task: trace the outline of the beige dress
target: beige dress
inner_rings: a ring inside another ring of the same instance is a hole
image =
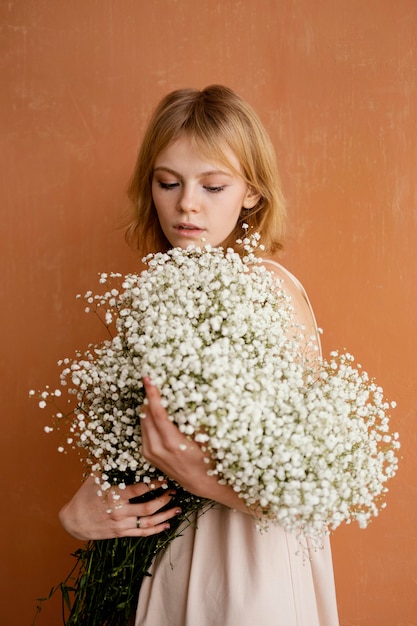
[[[197,529],[193,526],[186,529],[183,536],[176,538],[165,552],[157,558],[151,569],[152,577],[145,577],[140,594],[135,626],[338,626],[338,621],[329,538],[324,538],[322,549],[312,553],[310,561],[297,553],[299,548],[296,537],[285,532],[280,526],[270,527],[266,532],[260,533],[251,517],[219,505],[200,516]]]
[[[232,510],[221,505],[217,505],[199,517],[195,524],[185,529],[181,537],[176,538],[164,553],[157,557],[150,570],[151,576],[144,579],[139,598],[135,626],[338,626],[338,620],[331,553],[328,537],[323,538],[321,549],[311,553],[311,560],[299,554],[299,545],[295,536],[287,533],[279,526],[273,526],[261,533],[256,527],[254,519],[249,515]],[[310,308],[307,297],[299,282],[278,265],[279,272],[289,278]]]

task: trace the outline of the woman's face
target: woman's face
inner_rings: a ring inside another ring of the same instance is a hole
[[[152,196],[162,230],[172,247],[184,248],[190,245],[210,244],[214,246],[221,246],[234,229],[242,209],[252,208],[258,201],[259,195],[250,190],[243,178],[223,165],[202,157],[193,146],[189,137],[183,136],[170,145],[157,156],[154,166],[152,184]],[[241,171],[240,163],[231,151],[224,154],[237,172]]]

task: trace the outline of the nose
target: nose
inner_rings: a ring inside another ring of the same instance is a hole
[[[192,185],[188,185],[184,184],[181,190],[181,193],[178,199],[177,207],[180,212],[185,213],[195,213],[200,211],[197,191]]]

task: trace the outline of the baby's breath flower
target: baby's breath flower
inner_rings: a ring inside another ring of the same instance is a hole
[[[245,237],[237,242],[246,250],[243,259],[233,250],[210,247],[177,249],[144,257],[148,268],[139,275],[100,274],[99,282],[107,289],[101,296],[88,291],[85,298],[89,307],[103,311],[102,320],[108,328],[114,323],[115,335],[72,359],[62,359],[61,386],[67,389],[73,413],[60,412],[59,427],[69,422],[66,445],[81,450],[101,492],[139,480],[151,484],[160,478],[160,472],[142,457],[140,420],[146,416],[142,408],[146,403],[142,379],[149,376],[160,391],[163,405],[183,435],[203,446],[209,474],[233,488],[248,506],[258,506],[261,524],[280,523],[289,531],[318,535],[327,527],[335,528],[344,521],[356,520],[362,528],[379,512],[388,481],[397,471],[398,434],[389,431],[389,410],[396,405],[385,400],[382,389],[371,380],[349,353],[331,352],[328,360],[316,357],[314,363],[306,363],[303,354],[318,352],[317,340],[295,325],[291,302],[274,276],[263,267],[254,252],[259,245],[259,234],[250,235],[244,223]],[[42,392],[39,405],[43,408],[61,395],[59,390]]]

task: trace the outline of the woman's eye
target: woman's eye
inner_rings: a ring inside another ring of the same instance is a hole
[[[208,192],[213,193],[217,193],[222,191],[225,189],[225,185],[221,186],[204,186],[204,187]]]
[[[160,181],[158,183],[161,188],[167,190],[171,190],[179,186],[179,184],[178,182],[168,183]]]

